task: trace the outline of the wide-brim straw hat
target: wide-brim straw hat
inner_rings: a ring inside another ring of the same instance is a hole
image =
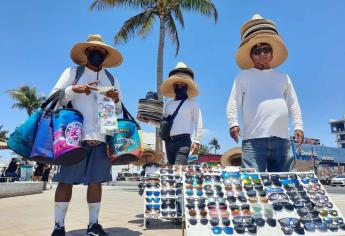
[[[107,56],[104,61],[102,65],[103,68],[115,67],[121,64],[123,60],[121,53],[114,48],[106,44],[103,39],[101,35],[97,34],[93,35],[89,35],[87,41],[88,42],[82,42],[75,45],[73,47],[71,50],[70,56],[75,63],[79,65],[86,65],[87,63],[86,49],[92,47],[98,47],[102,48],[107,51]]]
[[[163,158],[163,154],[161,153],[156,152],[155,150],[149,149],[144,149],[142,156],[138,161],[132,163],[133,165],[140,166],[147,164],[155,163],[159,163]]]
[[[164,81],[161,85],[160,90],[163,95],[163,96],[168,97],[175,98],[176,94],[175,94],[173,85],[178,82],[181,82],[187,84],[188,88],[188,89],[187,93],[189,98],[194,97],[199,95],[199,91],[197,85],[194,80],[194,75],[193,71],[189,68],[188,69],[187,65],[182,62],[178,62],[174,70],[171,71],[167,80]]]
[[[263,19],[260,15],[256,14],[252,18],[251,20],[245,23],[242,27],[240,31],[241,35],[241,42],[236,54],[236,59],[237,63],[241,69],[247,69],[252,68],[255,66],[252,60],[251,55],[251,51],[253,47],[262,44],[269,44],[272,48],[273,58],[270,63],[270,67],[273,68],[277,67],[283,63],[287,59],[288,55],[288,51],[282,39],[278,34],[275,23],[271,20]]]
[[[227,151],[222,155],[221,160],[221,164],[224,166],[232,166],[232,159],[235,158],[241,158],[242,156],[242,151],[241,147],[236,147]]]

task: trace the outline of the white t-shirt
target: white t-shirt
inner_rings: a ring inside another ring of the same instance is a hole
[[[251,69],[243,70],[239,73],[234,82],[227,106],[227,121],[229,128],[235,126],[239,126],[238,117],[238,113],[242,112],[242,118],[243,128],[241,132],[243,140],[257,138],[262,138],[274,136],[289,139],[288,126],[288,118],[290,117],[294,125],[295,130],[303,130],[303,124],[301,112],[297,97],[291,81],[288,75],[276,72],[271,69],[267,70],[260,70],[253,68]]]
[[[188,98],[183,104],[178,112],[177,116],[175,118],[171,129],[170,136],[173,136],[183,134],[188,134],[192,135],[192,140],[196,143],[200,143],[200,139],[202,134],[202,117],[200,109],[198,105],[194,99]],[[172,115],[177,108],[181,101],[179,100],[170,100],[165,104],[164,109],[164,117],[167,117],[168,115]]]
[[[83,131],[83,135],[82,140],[96,140],[100,141],[105,142],[105,135],[101,134],[98,126],[97,101],[97,93],[93,91],[93,92],[88,95],[75,93],[72,89],[72,84],[74,80],[76,75],[76,71],[77,67],[70,67],[65,70],[60,77],[58,81],[54,87],[51,93],[52,93],[60,89],[65,89],[65,96],[61,103],[66,104],[70,101],[75,109],[79,110],[83,114],[84,118]],[[86,84],[97,81],[97,72],[91,70],[86,67],[82,75],[77,84]],[[99,83],[98,86],[112,86],[110,81],[104,69],[98,72],[98,79]],[[114,77],[115,80],[114,87],[118,90],[120,102],[115,103],[116,114],[120,114],[122,111],[121,101],[122,99],[119,83]]]

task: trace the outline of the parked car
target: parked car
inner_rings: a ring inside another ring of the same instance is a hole
[[[334,186],[338,185],[345,186],[345,175],[338,175],[340,176],[333,177],[331,180],[331,185]]]

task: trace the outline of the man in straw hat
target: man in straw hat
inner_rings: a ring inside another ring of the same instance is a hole
[[[242,159],[242,167],[250,168],[254,168],[258,171],[289,171],[293,160],[289,153],[288,119],[290,116],[294,124],[295,136],[301,145],[304,137],[303,128],[303,124],[300,107],[298,101],[292,82],[287,74],[279,73],[273,70],[284,62],[288,56],[288,52],[281,37],[278,34],[275,23],[270,20],[264,19],[259,15],[254,15],[253,18],[244,24],[241,29],[241,42],[236,55],[237,63],[242,70],[235,79],[227,107],[227,122],[230,129],[230,135],[237,142],[240,135],[240,131],[238,119],[238,112],[242,110],[242,122],[243,126],[242,139],[242,148],[243,152]]]
[[[98,221],[102,192],[101,183],[111,181],[111,165],[106,151],[105,136],[101,133],[97,124],[98,119],[97,108],[97,100],[96,85],[105,86],[111,86],[114,88],[107,92],[106,96],[114,100],[115,106],[116,114],[122,113],[120,87],[118,81],[104,68],[115,67],[121,64],[123,59],[120,52],[105,43],[100,35],[89,35],[87,42],[78,43],[72,49],[70,54],[73,61],[80,66],[67,68],[62,74],[52,92],[59,90],[63,91],[60,101],[63,104],[72,103],[73,107],[81,112],[84,117],[82,144],[88,151],[88,155],[80,163],[70,166],[61,166],[54,180],[59,183],[56,190],[55,197],[55,227],[52,235],[55,236],[65,235],[64,220],[72,194],[72,188],[74,184],[83,184],[88,185],[87,196],[87,200],[89,208],[89,224],[87,230],[87,235],[107,235]]]
[[[194,80],[194,74],[192,70],[186,66],[183,62],[179,62],[173,70],[169,74],[169,78],[163,82],[160,88],[163,96],[173,98],[165,104],[163,115],[166,117],[173,114],[180,104],[182,102],[183,102],[173,122],[170,134],[170,140],[165,142],[168,163],[173,164],[179,164],[183,165],[187,164],[187,158],[192,147],[192,154],[195,154],[199,151],[199,145],[202,132],[202,118],[199,106],[193,98],[199,94],[197,86]]]

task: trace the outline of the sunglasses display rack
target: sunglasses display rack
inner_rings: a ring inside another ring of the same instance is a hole
[[[165,220],[180,219],[182,222],[182,214],[181,209],[182,203],[182,179],[180,167],[172,166],[161,165],[154,173],[150,173],[146,174],[144,182],[144,186],[145,186],[143,195],[144,197],[144,226],[147,228],[150,224],[150,220],[156,219],[157,220]]]
[[[186,232],[188,236],[231,235],[327,235],[345,235],[345,226],[342,214],[332,201],[329,195],[313,173],[298,172],[280,173],[251,173],[239,169],[214,167],[207,167],[196,165],[183,168],[183,187],[184,207],[186,226]]]

